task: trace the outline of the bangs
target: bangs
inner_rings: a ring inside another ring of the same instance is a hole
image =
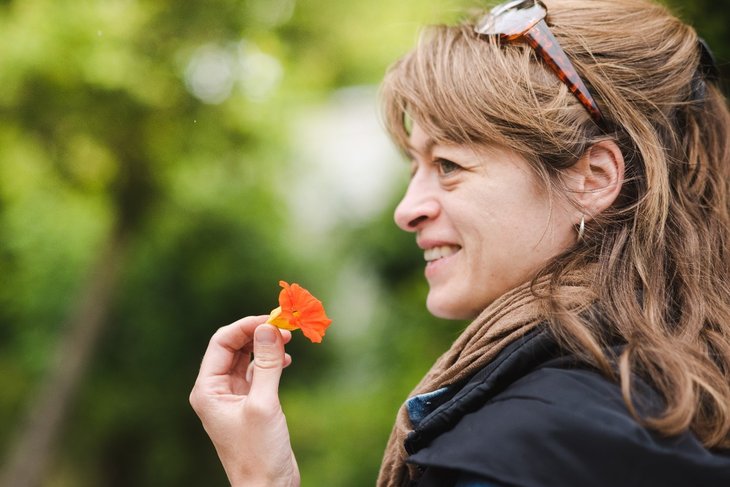
[[[416,48],[390,68],[380,88],[385,126],[394,142],[404,151],[407,147],[412,122],[417,123],[437,142],[456,144],[495,144],[513,149],[531,160],[541,152],[532,142],[541,138],[545,141],[570,140],[565,131],[574,134],[576,118],[586,118],[583,107],[576,103],[566,86],[539,61],[530,47],[522,43],[501,44],[493,37],[478,37],[470,23],[456,26],[433,26],[424,31]]]

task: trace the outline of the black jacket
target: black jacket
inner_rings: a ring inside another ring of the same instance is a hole
[[[500,485],[522,487],[641,487],[653,486],[730,487],[730,452],[708,451],[690,432],[674,437],[663,437],[641,426],[628,412],[618,386],[591,369],[562,354],[548,332],[542,329],[532,332],[506,348],[498,357],[461,387],[454,388],[429,402],[430,409],[405,442],[410,462],[417,464],[423,475],[415,485],[447,487],[464,471]],[[661,410],[661,398],[647,386],[638,388],[639,409],[644,413]]]

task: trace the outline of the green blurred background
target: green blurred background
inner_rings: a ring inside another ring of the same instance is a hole
[[[334,323],[322,345],[312,345],[297,332],[289,349],[295,360],[282,380],[282,397],[305,486],[372,486],[397,406],[437,355],[457,336],[464,324],[435,320],[425,312],[421,257],[412,239],[392,224],[391,212],[407,181],[407,169],[383,133],[377,117],[376,88],[387,66],[412,45],[422,24],[457,21],[479,2],[462,0],[213,0],[197,2],[162,0],[2,0],[0,4],[0,457],[5,487],[170,486],[225,486],[226,481],[213,449],[187,401],[206,342],[218,327],[248,314],[266,314],[276,305],[279,278],[302,284],[323,300]],[[672,1],[673,6],[709,40],[721,62],[730,58],[730,1]]]

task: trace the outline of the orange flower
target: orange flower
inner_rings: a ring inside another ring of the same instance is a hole
[[[282,329],[291,330],[301,329],[304,335],[313,342],[320,343],[331,321],[326,315],[322,303],[308,291],[295,283],[290,285],[284,281],[279,281],[279,285],[283,288],[279,295],[279,306],[271,312],[267,322]]]

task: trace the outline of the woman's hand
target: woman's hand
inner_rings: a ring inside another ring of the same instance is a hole
[[[299,485],[300,479],[298,468],[291,447],[288,429],[278,396],[278,387],[282,369],[292,361],[284,351],[284,346],[291,338],[291,333],[264,324],[268,316],[245,317],[230,325],[220,328],[212,337],[202,362],[199,374],[190,396],[190,403],[202,422],[214,445],[232,486],[281,486],[290,487]],[[252,351],[255,358],[251,362]]]

